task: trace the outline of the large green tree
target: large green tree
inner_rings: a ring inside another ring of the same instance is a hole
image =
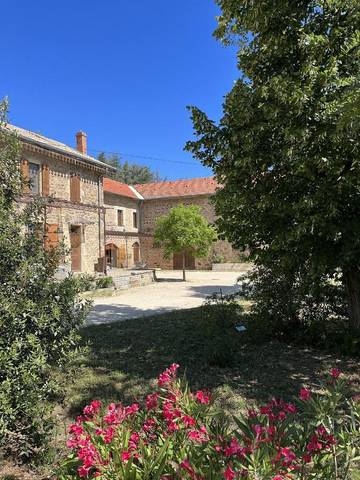
[[[145,165],[141,165],[136,163],[129,163],[128,161],[122,162],[119,155],[117,154],[106,155],[105,153],[101,153],[98,155],[98,159],[116,168],[116,171],[112,175],[113,178],[119,181],[129,185],[142,184],[154,182],[161,181],[158,172],[151,170],[151,168]]]
[[[166,215],[162,216],[157,219],[154,237],[154,246],[164,248],[164,257],[169,258],[175,253],[182,254],[183,280],[186,281],[185,266],[185,256],[187,252],[196,257],[204,257],[208,254],[210,247],[216,238],[216,231],[214,227],[207,222],[206,218],[201,215],[200,208],[194,205],[187,206],[179,205],[170,210]]]
[[[273,261],[295,271],[303,262],[313,274],[332,276],[340,271],[347,293],[350,323],[356,329],[360,329],[360,183],[359,128],[360,16],[359,0],[252,0],[217,0],[221,11],[215,36],[225,44],[234,43],[238,49],[239,78],[225,99],[223,117],[218,125],[196,108],[192,108],[192,118],[197,139],[188,143],[187,148],[206,165],[211,166],[223,187],[216,195],[216,210],[219,215],[218,228],[239,248],[249,247],[253,259],[260,264],[269,264]]]

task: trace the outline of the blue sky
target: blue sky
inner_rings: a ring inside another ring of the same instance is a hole
[[[13,0],[2,3],[2,15],[0,57],[0,97],[7,95],[10,100],[10,121],[16,125],[35,131],[73,146],[76,132],[81,129],[87,132],[89,153],[95,156],[100,150],[123,153],[123,159],[149,165],[163,177],[171,179],[210,175],[212,171],[203,167],[183,149],[185,142],[192,137],[192,127],[186,105],[195,105],[206,111],[212,119],[220,119],[223,95],[230,90],[238,75],[234,50],[223,46],[212,37],[218,11],[213,0],[112,0],[44,1]],[[166,162],[136,158],[137,155],[161,158],[172,162]]]

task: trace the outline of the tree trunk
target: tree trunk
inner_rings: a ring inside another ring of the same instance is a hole
[[[343,273],[345,289],[346,289],[347,298],[349,315],[350,325],[354,330],[360,331],[360,270],[357,268],[353,268],[355,269],[345,271]]]
[[[183,281],[186,281],[185,268],[185,251],[183,251],[182,258],[183,275]]]

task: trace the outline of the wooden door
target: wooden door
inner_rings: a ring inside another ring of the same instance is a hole
[[[182,270],[183,268],[183,254],[181,253],[175,253],[173,256],[173,269],[176,270]],[[194,270],[195,268],[195,258],[191,253],[187,252],[185,252],[185,269],[188,270]]]
[[[124,268],[126,263],[126,250],[125,245],[120,244],[118,248],[118,257],[117,266],[120,268]]]
[[[81,271],[81,226],[71,226],[70,235],[71,257],[71,265],[72,271],[76,272]]]

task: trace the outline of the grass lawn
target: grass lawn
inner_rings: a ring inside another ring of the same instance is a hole
[[[316,387],[319,381],[319,374],[335,366],[349,374],[356,384],[359,380],[359,370],[358,361],[309,349],[273,342],[263,345],[245,345],[243,335],[234,331],[234,335],[238,338],[235,362],[231,367],[223,368],[208,365],[206,358],[206,344],[199,324],[201,309],[194,309],[174,312],[156,316],[84,328],[82,333],[84,341],[89,344],[89,353],[84,359],[75,382],[70,386],[67,397],[68,415],[73,416],[79,413],[84,405],[93,399],[128,402],[143,398],[150,384],[162,370],[174,362],[179,363],[192,388],[209,388],[217,394],[227,411],[234,413],[250,402],[262,402],[273,396],[288,398],[297,393],[301,385]]]
[[[300,386],[304,384],[313,388],[318,387],[320,374],[335,366],[345,372],[353,382],[354,391],[359,389],[360,375],[358,360],[346,358],[311,349],[296,347],[282,343],[273,342],[258,346],[244,344],[244,336],[234,331],[238,346],[234,365],[226,368],[209,366],[206,360],[206,346],[200,324],[201,309],[193,309],[174,312],[156,316],[84,328],[82,332],[83,341],[88,345],[88,352],[82,360],[75,381],[68,385],[63,407],[55,409],[59,424],[58,437],[54,440],[56,453],[53,462],[57,459],[61,450],[65,448],[65,425],[81,411],[84,405],[94,399],[100,399],[106,402],[115,401],[130,402],[136,399],[143,399],[150,385],[162,370],[175,361],[181,365],[180,374],[185,372],[192,389],[209,388],[218,396],[218,401],[228,413],[236,413],[249,403],[266,401],[271,396],[290,398],[298,393]],[[16,476],[6,477],[0,467],[0,480],[10,479],[39,480],[46,477],[36,474],[24,474],[22,470],[7,470]]]

